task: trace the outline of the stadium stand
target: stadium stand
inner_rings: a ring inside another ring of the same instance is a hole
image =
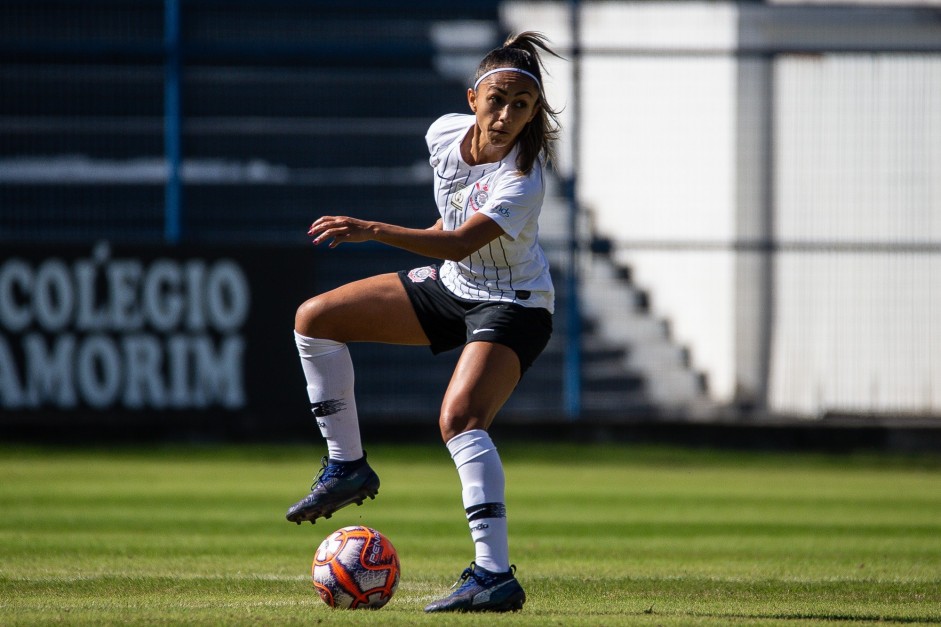
[[[256,2],[196,0],[182,4],[181,20],[183,187],[183,240],[190,245],[305,246],[304,225],[320,213],[347,213],[421,228],[435,221],[423,131],[438,114],[466,109],[463,89],[474,68],[465,65],[502,39],[495,0],[451,2],[360,2],[355,13],[343,2]],[[161,243],[164,233],[164,4],[155,0],[74,2],[5,2],[0,9],[0,136],[0,241],[93,243],[97,241]],[[599,250],[583,253],[586,293],[622,294],[606,310],[587,309],[582,326],[583,414],[618,420],[650,417],[705,400],[705,382],[690,369],[686,352],[672,345],[667,324],[651,318],[643,294],[631,286],[629,274]],[[432,357],[411,347],[353,346],[361,413],[366,421],[394,415],[423,421],[435,413],[456,356]],[[558,307],[553,340],[504,411],[518,421],[561,420],[566,309]],[[319,272],[337,284],[374,273],[419,265],[410,254],[365,244],[366,253],[352,257],[341,251],[317,257]],[[565,244],[566,202],[556,192],[546,208],[545,243],[551,258],[560,260]],[[565,280],[556,280],[560,305],[565,300]]]

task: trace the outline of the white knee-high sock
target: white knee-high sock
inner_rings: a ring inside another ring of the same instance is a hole
[[[337,461],[356,461],[364,456],[361,441],[354,392],[354,371],[347,344],[325,339],[317,339],[304,336],[295,331],[294,335],[307,385],[307,390],[312,412],[327,444],[329,459]]]
[[[457,435],[448,441],[447,446],[455,463],[462,485],[463,502],[475,547],[475,563],[492,572],[505,572],[509,570],[508,541],[505,501],[505,477],[500,457],[488,433],[482,430],[472,430]]]

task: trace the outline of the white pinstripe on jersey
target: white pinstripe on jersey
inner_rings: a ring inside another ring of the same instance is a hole
[[[454,230],[476,212],[481,212],[499,224],[505,233],[458,263],[445,260],[441,266],[441,280],[443,285],[456,296],[472,300],[515,302],[526,307],[540,307],[554,311],[554,292],[547,259],[538,242],[538,220],[545,192],[542,162],[537,162],[529,176],[521,176],[515,167],[516,148],[502,162],[470,166],[460,157],[460,143],[476,120],[472,115],[449,114],[440,118],[430,127],[426,137],[435,174],[435,197],[444,230]]]

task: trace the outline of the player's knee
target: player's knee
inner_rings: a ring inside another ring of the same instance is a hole
[[[439,426],[442,439],[445,443],[454,437],[466,431],[474,429],[486,429],[485,421],[477,417],[471,412],[465,409],[461,409],[445,405],[442,409],[439,418]]]
[[[310,337],[327,338],[329,331],[327,322],[327,309],[321,297],[314,297],[304,302],[297,308],[295,316],[295,330],[301,334]]]

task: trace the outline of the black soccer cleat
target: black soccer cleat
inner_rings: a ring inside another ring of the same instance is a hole
[[[472,562],[470,567],[464,570],[456,585],[461,584],[451,595],[430,604],[424,608],[424,612],[505,612],[521,610],[526,599],[525,592],[515,577],[515,566],[511,566],[510,570],[504,573],[493,573]]]
[[[367,463],[365,457],[355,462],[337,462],[324,457],[322,461],[322,467],[311,488],[310,494],[290,507],[286,515],[286,520],[299,524],[308,520],[313,524],[317,518],[330,518],[337,510],[354,503],[360,506],[366,498],[374,499],[378,492],[380,481],[378,476]]]

